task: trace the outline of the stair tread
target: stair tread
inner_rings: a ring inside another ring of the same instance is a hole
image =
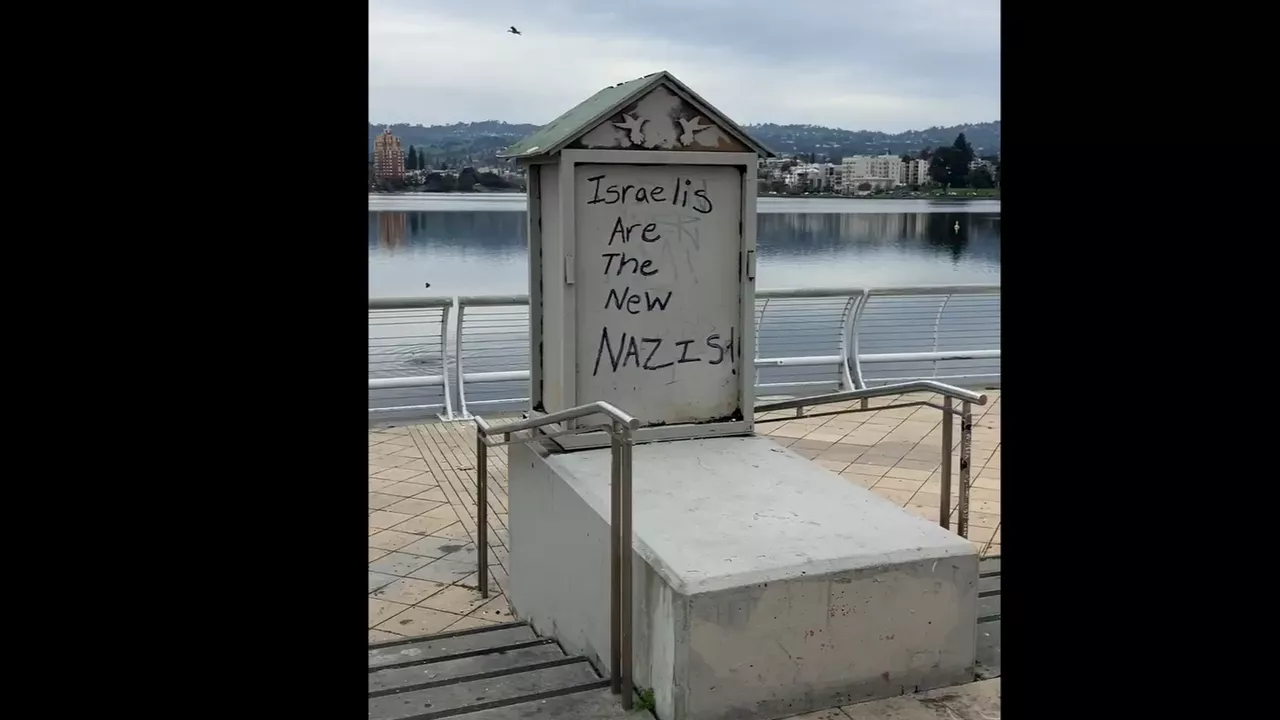
[[[470,681],[465,681],[427,689],[409,691],[368,699],[368,720],[405,720],[409,718],[430,718],[438,715],[453,716],[470,706],[478,706],[474,713],[485,709],[484,705],[495,702],[512,703],[525,696],[586,686],[608,681],[599,679],[585,659],[572,664]]]
[[[642,720],[652,715],[623,710],[619,696],[612,695],[608,688],[578,692],[547,699],[531,701],[454,716],[460,720],[525,720],[529,719],[568,720]]]
[[[505,627],[468,634],[443,637],[425,637],[419,641],[382,647],[373,647],[368,649],[368,664],[370,669],[403,662],[418,661],[464,653],[500,648],[517,643],[533,641],[539,639],[527,625]]]
[[[484,673],[499,672],[565,658],[565,654],[558,645],[551,643],[513,649],[501,649],[480,655],[405,667],[386,668],[370,673],[368,681],[370,693],[385,691],[427,683],[445,684],[451,681]]]

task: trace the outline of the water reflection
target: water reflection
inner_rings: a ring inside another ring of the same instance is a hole
[[[759,287],[903,285],[971,283],[998,283],[1000,262],[1000,218],[998,212],[933,212],[887,213],[763,213],[758,215]],[[424,295],[423,283],[431,282],[431,294],[506,294],[527,292],[527,226],[524,212],[482,210],[441,212],[369,211],[369,296]]]

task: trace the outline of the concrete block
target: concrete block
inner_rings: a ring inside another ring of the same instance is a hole
[[[974,666],[978,557],[971,544],[764,438],[740,437],[643,444],[634,447],[634,621],[636,685],[653,689],[660,719],[780,718],[829,707],[972,681]],[[554,635],[570,653],[581,653],[607,674],[609,647],[609,450],[545,455],[515,444],[509,454],[510,600],[516,613],[541,633]]]

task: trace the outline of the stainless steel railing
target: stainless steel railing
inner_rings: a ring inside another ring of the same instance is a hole
[[[969,514],[970,466],[972,439],[972,404],[983,405],[987,403],[987,395],[935,381],[920,380],[908,382],[767,403],[755,407],[756,413],[795,409],[795,416],[756,420],[756,424],[792,420],[805,417],[821,417],[852,413],[921,406],[937,408],[943,412],[939,523],[944,528],[950,529],[951,469],[951,452],[953,448],[953,415],[961,417],[957,534],[967,538]],[[902,394],[921,391],[932,392],[943,396],[942,405],[923,400],[878,407],[866,407],[866,400],[873,397]],[[807,414],[803,412],[805,408],[826,404],[847,402],[860,399],[862,407]],[[961,409],[957,412],[953,406],[953,400],[961,401]]]
[[[921,379],[980,386],[998,383],[1000,376],[1000,285],[959,285],[906,287],[765,289],[756,292],[756,397],[800,396]],[[445,421],[470,418],[470,413],[511,412],[527,407],[530,372],[528,299],[526,295],[443,298],[399,298],[370,300],[370,421],[410,420],[438,414]],[[438,368],[438,374],[421,374]]]
[[[487,502],[488,448],[520,442],[531,442],[564,435],[603,430],[611,436],[610,555],[611,564],[610,595],[610,668],[612,693],[621,695],[623,709],[631,710],[633,704],[632,645],[632,469],[633,431],[640,427],[639,420],[606,402],[596,402],[560,411],[493,426],[478,416],[473,417],[476,429],[477,479],[477,549],[480,593],[483,598],[488,598],[488,506]],[[595,415],[604,415],[610,420],[606,423],[550,432],[540,431],[545,426]],[[496,433],[504,436],[500,442],[493,438]],[[519,433],[528,433],[522,437],[513,437]]]

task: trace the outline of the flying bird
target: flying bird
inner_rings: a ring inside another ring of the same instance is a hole
[[[647,119],[642,119],[623,113],[624,122],[618,123],[613,123],[615,127],[629,131],[629,139],[632,144],[637,145],[642,145],[645,139],[641,129]]]
[[[511,26],[507,32],[514,35],[522,35],[521,31],[519,31],[515,26]]]
[[[682,145],[688,146],[693,144],[694,140],[694,134],[703,130],[709,129],[713,126],[700,124],[702,119],[699,115],[691,120],[680,118],[679,121],[684,131],[681,135],[679,139]]]

